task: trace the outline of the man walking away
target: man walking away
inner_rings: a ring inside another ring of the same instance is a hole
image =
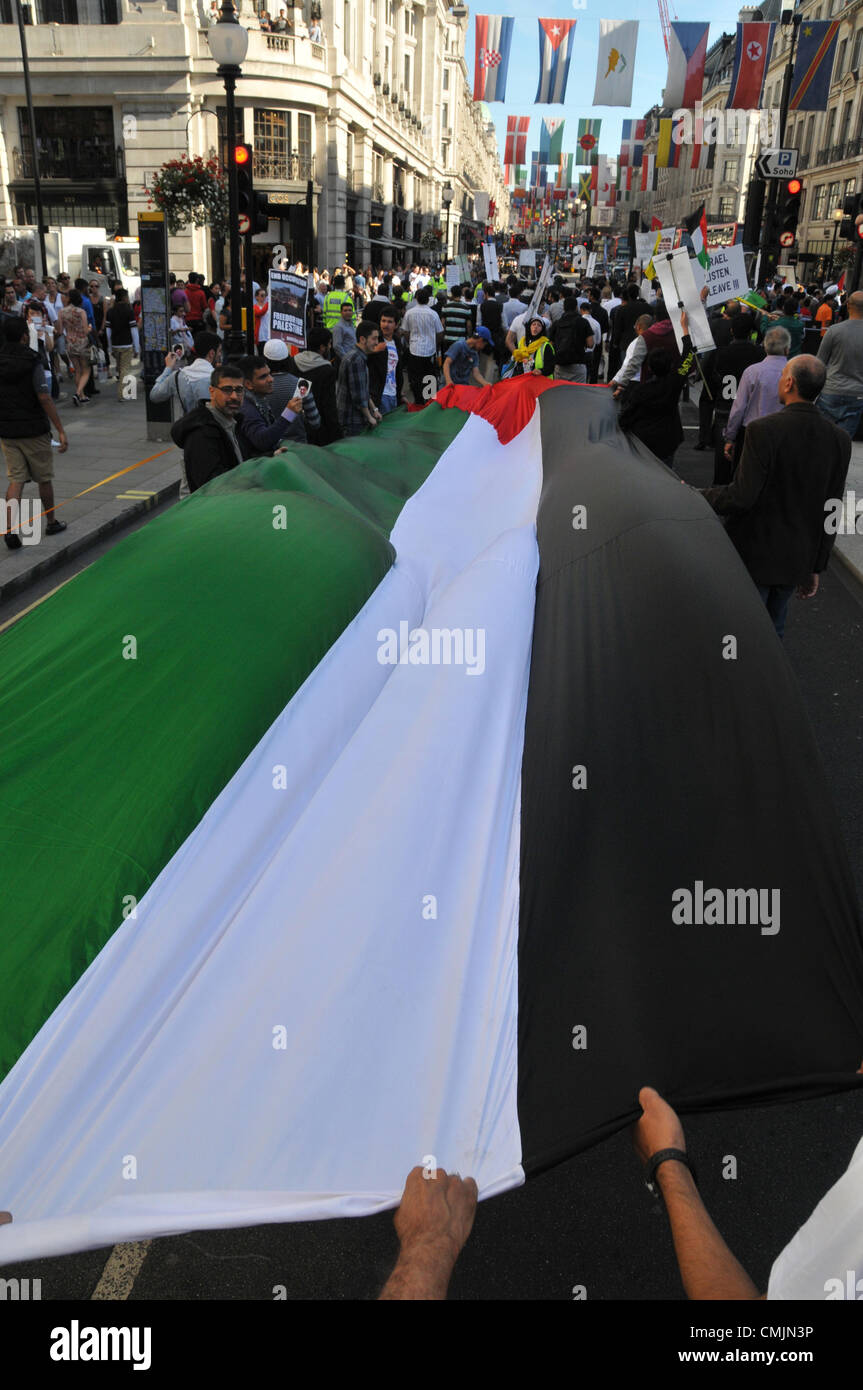
[[[854,438],[863,412],[863,291],[855,291],[847,300],[848,319],[828,327],[820,343],[817,355],[826,368],[825,384],[817,403],[820,411]]]
[[[783,410],[748,423],[743,453],[732,482],[724,487],[706,489],[703,494],[715,511],[728,518],[726,530],[758,588],[779,637],[783,636],[788,604],[796,587],[799,598],[810,598],[817,592],[820,574],[827,567],[836,532],[824,524],[830,502],[843,496],[851,452],[851,437],[820,412],[813,402],[823,388],[826,372],[824,364],[809,354],[800,354],[785,363],[778,383],[778,396]]]
[[[228,472],[244,460],[237,437],[237,417],[242,406],[245,392],[241,369],[236,363],[230,362],[213,369],[207,401],[200,400],[193,409],[172,425],[171,434],[173,441],[184,452],[184,466],[189,488],[192,493],[215,477]]]
[[[424,286],[417,293],[415,301],[407,311],[402,322],[402,331],[407,340],[408,353],[407,370],[412,395],[414,403],[420,405],[435,394],[437,382],[437,352],[443,337],[443,326],[438,315],[429,305],[431,294],[430,286]],[[430,382],[433,388],[430,393],[426,389]]]
[[[450,297],[439,314],[443,327],[442,347],[444,352],[457,341],[470,337],[476,322],[476,306],[463,301],[461,286],[455,284],[451,291]]]
[[[353,436],[361,434],[367,426],[377,424],[383,416],[371,401],[367,355],[374,351],[379,339],[379,331],[377,325],[362,320],[357,329],[357,345],[342,362],[339,371],[337,386],[337,400],[340,422],[345,436]],[[427,293],[424,288],[419,294]]]
[[[107,329],[109,346],[113,356],[117,377],[117,400],[122,402],[133,397],[124,395],[124,385],[130,373],[133,351],[139,355],[138,330],[134,314],[129,301],[128,292],[122,288],[118,288],[115,293],[113,306],[107,311]]]
[[[733,459],[725,456],[725,433],[743,374],[747,368],[764,360],[764,347],[751,341],[752,321],[748,315],[738,313],[729,319],[731,341],[708,355],[710,359],[707,381],[713,394],[714,416],[714,487],[731,482],[734,470]]]
[[[66,530],[66,523],[58,520],[54,513],[52,424],[57,431],[60,452],[65,452],[68,446],[67,437],[52,400],[39,354],[30,348],[28,327],[23,317],[8,318],[4,326],[4,339],[0,352],[0,440],[8,472],[7,502],[19,504],[25,483],[31,480],[37,484],[43,510],[49,518],[45,533],[52,535]],[[21,549],[22,541],[17,529],[17,506],[12,509],[4,505],[3,514],[4,541],[10,550]]]
[[[738,442],[740,434],[752,421],[778,412],[781,404],[778,391],[780,379],[787,364],[790,345],[790,336],[787,329],[777,326],[768,330],[764,339],[765,359],[747,368],[742,374],[725,432],[725,455],[732,467],[732,477],[745,441]]]
[[[555,379],[583,383],[587,383],[588,367],[588,358],[595,344],[589,322],[579,311],[577,296],[568,294],[564,299],[564,313],[552,326],[549,337],[556,354]]]
[[[308,335],[308,348],[296,354],[293,360],[294,368],[311,383],[321,423],[319,430],[308,442],[324,446],[342,437],[341,427],[339,423],[336,395],[337,372],[330,359],[332,335],[328,329],[314,328]]]

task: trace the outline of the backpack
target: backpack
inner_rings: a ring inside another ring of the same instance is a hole
[[[575,330],[575,321],[582,322],[581,317],[567,314],[558,319],[554,337],[554,344],[557,365],[568,366],[585,363],[583,339]]]

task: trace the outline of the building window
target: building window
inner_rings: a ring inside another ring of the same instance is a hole
[[[47,196],[43,186],[43,213],[46,224],[56,226],[104,227],[109,235],[117,234],[128,235],[128,221],[125,210],[116,203],[84,200],[80,196],[71,194],[65,199],[58,199]],[[27,201],[27,195],[15,194],[15,220],[17,226],[33,226],[37,221],[36,203]]]
[[[738,159],[724,160],[723,167],[723,182],[728,183],[736,183],[738,174]]]
[[[845,59],[847,48],[847,39],[843,39],[838,46],[836,61],[833,76],[833,81],[840,79],[844,71]]]
[[[442,129],[446,131],[449,127],[449,107],[447,102],[442,105]]]
[[[827,186],[822,184],[816,188],[812,216],[815,221],[823,219],[827,194]]]
[[[834,143],[834,139],[836,126],[837,110],[835,106],[829,113],[824,152],[826,158],[829,158],[829,152]]]
[[[385,46],[384,53],[384,81],[389,85],[390,81],[391,63],[391,50],[389,46]]]
[[[850,131],[851,116],[853,101],[849,100],[845,103],[840,130],[839,139],[840,144],[844,144],[849,137]]]
[[[411,58],[410,54],[404,54],[404,85],[406,94],[410,95],[411,89]]]
[[[34,111],[40,175],[44,179],[84,180],[119,177],[115,144],[113,111],[111,107],[58,107],[36,106]],[[19,106],[18,116],[21,170],[17,177],[33,178],[33,157],[27,109]]]
[[[351,20],[352,18],[349,0],[345,0],[344,5],[343,19],[344,37],[344,50],[346,58],[351,59],[352,55],[351,34]]]
[[[354,185],[354,171],[355,143],[353,131],[348,131],[346,138],[346,180],[348,189],[353,189]]]
[[[386,0],[386,23],[390,28],[394,27],[394,0]]]
[[[719,206],[718,213],[720,220],[727,221],[733,219],[735,214],[735,199],[731,197],[723,197],[719,199]]]
[[[828,189],[827,198],[827,205],[825,211],[825,216],[830,217],[832,213],[840,204],[840,185],[838,181],[830,184]]]
[[[297,119],[298,136],[299,178],[314,178],[314,162],[312,146],[312,116],[308,113],[299,113]]]
[[[282,180],[290,177],[291,129],[291,113],[283,110],[254,110],[253,178],[257,179]]]
[[[856,178],[850,178],[845,181],[843,191],[843,199],[852,196],[856,191]]]
[[[850,66],[852,70],[857,70],[860,64],[861,52],[861,47],[863,47],[863,29],[858,29],[854,37],[852,54]]]
[[[404,11],[404,31],[406,35],[415,36],[416,30],[416,21],[415,12],[411,6],[407,6]]]
[[[449,68],[445,66],[443,72],[443,79],[442,83],[443,91],[448,91],[450,83],[449,81],[450,77],[450,73]]]
[[[450,140],[446,139],[441,142],[441,162],[445,169],[449,167]]]

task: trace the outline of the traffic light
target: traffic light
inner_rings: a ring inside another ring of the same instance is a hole
[[[252,233],[258,233],[267,232],[269,228],[269,195],[265,192],[255,190],[253,194],[254,215],[252,221]]]
[[[779,210],[780,245],[785,247],[792,246],[796,240],[797,228],[801,211],[802,195],[802,181],[798,178],[791,178],[784,186],[783,191],[784,195]]]
[[[244,142],[233,146],[232,157],[237,173],[239,231],[244,232],[251,228],[254,210],[252,176],[252,147]]]
[[[839,233],[845,240],[863,241],[863,195],[856,193],[844,197],[843,208],[844,217],[840,225]]]

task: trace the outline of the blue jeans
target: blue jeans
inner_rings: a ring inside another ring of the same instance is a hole
[[[826,393],[822,392],[817,401],[818,407],[825,416],[847,432],[854,439],[863,411],[863,396],[851,396],[833,393]]]
[[[758,585],[758,591],[762,601],[766,604],[768,612],[774,624],[778,637],[783,638],[788,606],[790,600],[797,586],[774,586],[770,587]]]
[[[381,398],[380,408],[382,415],[386,415],[396,409],[398,405],[397,397],[384,395]]]

